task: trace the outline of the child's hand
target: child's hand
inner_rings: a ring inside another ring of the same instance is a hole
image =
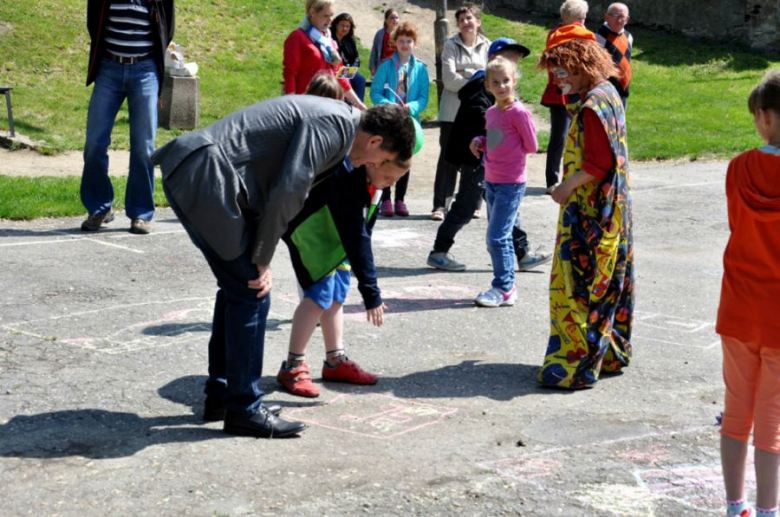
[[[481,156],[481,152],[479,148],[479,144],[477,140],[475,139],[470,142],[469,147],[470,150],[475,157],[479,159]]]
[[[367,321],[371,322],[374,326],[381,327],[383,324],[383,314],[387,307],[383,304],[373,309],[368,309],[366,312],[367,317]]]
[[[555,187],[551,194],[552,199],[558,204],[562,204],[566,202],[571,195],[573,190],[568,182],[565,181]]]

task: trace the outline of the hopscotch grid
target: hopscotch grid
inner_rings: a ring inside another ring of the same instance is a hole
[[[429,422],[425,422],[395,433],[383,436],[343,428],[317,420],[308,418],[299,414],[312,409],[310,408],[299,408],[291,410],[289,414],[297,420],[322,428],[368,438],[382,440],[389,440],[439,423],[446,417],[448,417],[458,412],[458,408],[450,408],[433,404],[408,401],[404,401],[391,395],[383,394],[351,394],[355,397],[368,397],[372,396],[381,397],[389,399],[391,403],[399,404],[399,406],[365,417],[355,419],[356,422],[363,422],[375,417],[393,413],[403,408],[404,404],[408,406],[427,408],[433,408],[437,410],[444,410],[444,412],[438,414],[439,419]],[[344,394],[318,407],[331,406],[348,396]]]

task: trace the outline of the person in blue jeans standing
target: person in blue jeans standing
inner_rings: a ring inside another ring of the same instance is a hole
[[[469,146],[474,155],[483,159],[485,170],[485,197],[488,214],[488,225],[486,239],[487,248],[491,258],[494,276],[490,289],[479,294],[474,300],[476,305],[483,307],[513,306],[517,298],[514,269],[514,251],[512,233],[520,203],[524,195],[526,186],[526,156],[538,150],[535,127],[531,113],[516,98],[515,88],[517,84],[516,65],[511,61],[499,56],[488,63],[485,73],[485,86],[495,99],[495,104],[486,111],[486,136],[476,136]]]
[[[80,190],[81,200],[89,215],[80,227],[84,231],[96,231],[114,219],[114,190],[108,175],[108,149],[116,116],[123,103],[127,98],[130,130],[130,155],[129,172],[125,196],[125,212],[131,220],[130,232],[138,234],[149,234],[154,213],[154,169],[150,157],[154,150],[158,113],[157,108],[162,88],[164,53],[173,36],[175,25],[174,0],[87,0],[87,25],[91,40],[87,85],[94,84],[89,107],[84,152],[84,165]]]

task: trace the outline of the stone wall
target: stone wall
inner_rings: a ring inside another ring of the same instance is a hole
[[[739,41],[753,48],[777,52],[780,48],[780,0],[638,0],[625,2],[630,8],[631,24],[668,29],[692,37],[725,41]],[[560,6],[564,0],[486,0],[487,8],[504,8],[517,11],[558,17]],[[592,26],[602,20],[610,1],[589,1],[588,25]]]

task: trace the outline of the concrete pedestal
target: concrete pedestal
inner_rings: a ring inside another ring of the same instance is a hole
[[[176,77],[165,74],[162,92],[162,103],[158,116],[158,125],[166,129],[176,128],[181,129],[194,129],[199,122],[199,77]]]

